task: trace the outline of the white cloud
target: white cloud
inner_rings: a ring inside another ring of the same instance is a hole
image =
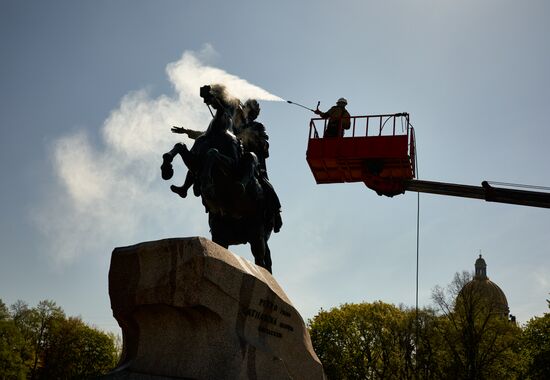
[[[81,206],[95,202],[104,200],[107,195],[109,183],[112,183],[112,178],[108,178],[113,172],[102,170],[100,163],[94,160],[97,155],[93,150],[88,141],[87,135],[83,132],[78,132],[76,134],[59,139],[55,144],[54,153],[55,166],[59,176],[66,190],[75,204]]]
[[[161,155],[184,137],[170,133],[170,126],[175,125],[202,130],[206,129],[211,116],[199,96],[199,87],[205,84],[223,83],[233,95],[242,99],[282,100],[263,89],[224,71],[204,64],[202,59],[213,57],[216,53],[210,45],[206,45],[202,52],[185,51],[179,61],[168,64],[167,69],[168,76],[176,91],[174,95],[163,95],[153,99],[143,90],[132,92],[123,97],[118,108],[114,109],[101,128],[102,146],[96,147],[85,131],[80,131],[60,137],[53,145],[53,164],[61,189],[53,194],[36,214],[36,221],[46,237],[51,255],[61,264],[69,262],[83,254],[105,254],[117,245],[133,244],[146,239],[157,239],[183,232],[187,235],[208,235],[207,219],[199,200],[193,198],[182,200],[169,191],[169,183],[182,184],[186,170],[180,160],[175,161],[175,177],[170,183],[160,180]]]
[[[540,267],[533,273],[533,277],[536,284],[536,288],[543,289],[549,289],[550,287],[550,280],[548,274],[549,272]]]

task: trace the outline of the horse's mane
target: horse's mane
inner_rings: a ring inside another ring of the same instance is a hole
[[[224,84],[210,84],[211,90],[211,94],[218,99],[227,111],[232,115],[236,110],[240,108],[240,100],[236,98],[229,94]]]

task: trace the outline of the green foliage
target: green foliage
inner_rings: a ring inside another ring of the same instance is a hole
[[[522,341],[525,354],[527,361],[527,374],[530,379],[550,379],[550,313],[546,313],[541,317],[534,317],[527,323],[523,332]]]
[[[437,378],[437,369],[434,364],[438,355],[437,342],[432,336],[434,313],[428,310],[421,310],[418,319],[414,310],[407,310],[381,302],[374,303],[346,304],[328,311],[321,310],[308,324],[313,346],[323,365],[328,379],[402,379],[413,378],[418,371],[424,374],[423,378]],[[426,360],[418,360],[417,350],[424,353]]]
[[[402,378],[411,379],[440,379],[444,378],[442,371],[443,363],[448,362],[448,356],[444,348],[444,340],[440,333],[441,329],[441,320],[432,309],[422,309],[417,312],[413,309],[407,310],[407,328],[410,333],[414,337],[411,355],[411,363],[410,368]]]
[[[43,365],[43,360],[44,348],[47,343],[48,332],[52,325],[56,321],[63,320],[65,316],[61,308],[56,305],[53,301],[45,300],[39,302],[36,308],[31,308],[24,302],[18,301],[11,307],[13,320],[15,324],[21,333],[26,343],[26,346],[30,348],[32,355],[31,363],[29,365],[31,378],[36,378],[38,369]]]
[[[10,313],[0,299],[0,380],[15,379],[80,379],[100,376],[115,367],[118,356],[117,342],[115,335],[105,333],[88,326],[80,318],[66,317],[62,309],[52,301],[41,301],[35,308],[30,308],[25,302],[19,301],[12,305]]]
[[[9,318],[9,310],[0,298],[0,321],[3,321]]]
[[[116,365],[117,354],[112,336],[87,326],[80,318],[69,318],[56,321],[52,324],[48,333],[48,337],[43,356],[43,365],[40,371],[40,378],[49,379],[79,379],[91,377],[96,377],[109,371]]]
[[[0,379],[25,379],[29,370],[25,362],[25,358],[30,359],[30,354],[25,346],[25,342],[22,335],[15,325],[11,320],[3,319],[5,320],[0,320]]]

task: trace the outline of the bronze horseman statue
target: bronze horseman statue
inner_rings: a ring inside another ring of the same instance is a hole
[[[209,216],[209,224],[213,241],[226,248],[230,245],[250,243],[252,253],[256,264],[265,268],[270,272],[272,265],[270,251],[267,243],[272,231],[279,232],[282,225],[281,206],[278,197],[268,179],[265,160],[269,155],[268,137],[264,126],[255,120],[259,113],[259,106],[256,100],[247,100],[242,108],[238,99],[231,97],[222,85],[214,85],[200,87],[200,94],[205,104],[216,111],[205,133],[173,126],[172,133],[185,133],[195,141],[190,151],[183,143],[176,144],[172,150],[164,154],[161,169],[162,178],[168,181],[173,175],[172,161],[178,153],[189,170],[184,183],[181,187],[172,185],[171,190],[184,198],[191,187],[195,196],[200,196]]]

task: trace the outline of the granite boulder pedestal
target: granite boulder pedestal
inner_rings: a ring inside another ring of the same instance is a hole
[[[275,279],[268,271],[253,264],[205,238],[193,237],[148,242],[113,250],[109,275],[109,291],[113,313],[123,331],[123,355],[119,367],[105,378],[117,379],[303,379],[312,380],[325,378],[322,366],[314,351],[303,320]]]

